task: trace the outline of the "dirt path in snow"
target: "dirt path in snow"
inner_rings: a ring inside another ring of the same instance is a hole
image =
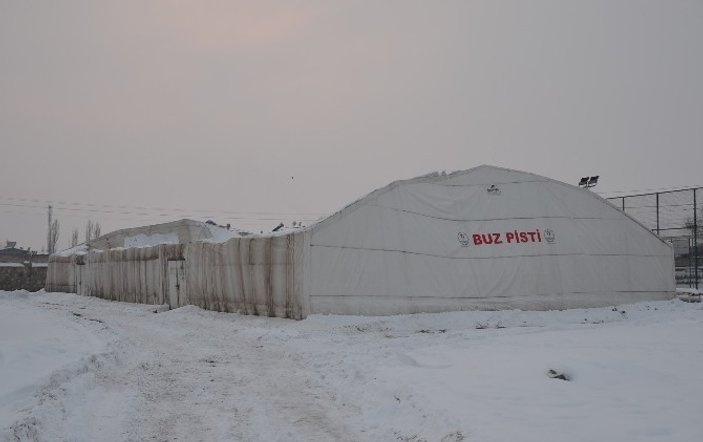
[[[70,319],[84,324],[87,332],[109,334],[115,337],[109,352],[91,366],[77,371],[74,378],[68,375],[67,384],[52,383],[42,392],[54,402],[53,416],[45,417],[36,429],[28,431],[28,439],[109,440],[170,440],[325,441],[359,440],[344,423],[344,419],[324,395],[316,394],[305,375],[309,373],[308,360],[287,351],[284,346],[262,340],[248,333],[232,320],[210,321],[204,328],[202,320],[175,311],[155,314],[146,306],[128,306],[86,298],[77,302],[75,298],[67,302],[42,303],[38,306],[67,314]],[[86,375],[91,378],[88,389],[69,385],[84,382]]]

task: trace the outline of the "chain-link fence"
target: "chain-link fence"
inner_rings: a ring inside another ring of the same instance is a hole
[[[703,195],[703,187],[685,189],[608,198],[614,205],[636,219],[662,238],[670,242],[674,246],[676,281],[678,287],[692,287],[698,289],[703,283],[703,205],[700,200]]]

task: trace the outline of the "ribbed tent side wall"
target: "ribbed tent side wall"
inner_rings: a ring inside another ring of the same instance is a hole
[[[53,292],[57,292],[76,293],[75,268],[77,256],[66,256],[50,255],[48,265],[46,287],[46,291]]]
[[[91,251],[85,255],[59,256],[50,256],[47,277],[47,291],[58,291],[98,297],[118,301],[148,304],[165,304],[168,299],[168,279],[167,264],[169,260],[183,259],[183,245],[174,244],[150,247],[101,251]]]
[[[303,233],[271,237],[260,237],[238,238],[222,243],[197,242],[186,245],[185,254],[187,290],[189,303],[209,310],[302,319],[301,295],[302,289]]]
[[[125,249],[116,249],[104,251],[92,251],[88,253],[82,278],[83,282],[77,293],[117,301],[147,304],[164,304],[168,302],[167,296],[168,280],[167,264],[169,260],[183,259],[183,245],[177,244],[149,247]]]

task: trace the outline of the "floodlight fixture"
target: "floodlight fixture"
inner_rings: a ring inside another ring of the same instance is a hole
[[[594,187],[598,184],[599,176],[592,176],[588,177],[582,177],[577,186],[587,189]]]

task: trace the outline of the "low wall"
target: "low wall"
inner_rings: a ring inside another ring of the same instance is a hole
[[[0,265],[0,290],[5,290],[9,291],[22,289],[30,291],[37,291],[44,288],[47,274],[47,266],[33,266],[29,264],[8,264]]]

